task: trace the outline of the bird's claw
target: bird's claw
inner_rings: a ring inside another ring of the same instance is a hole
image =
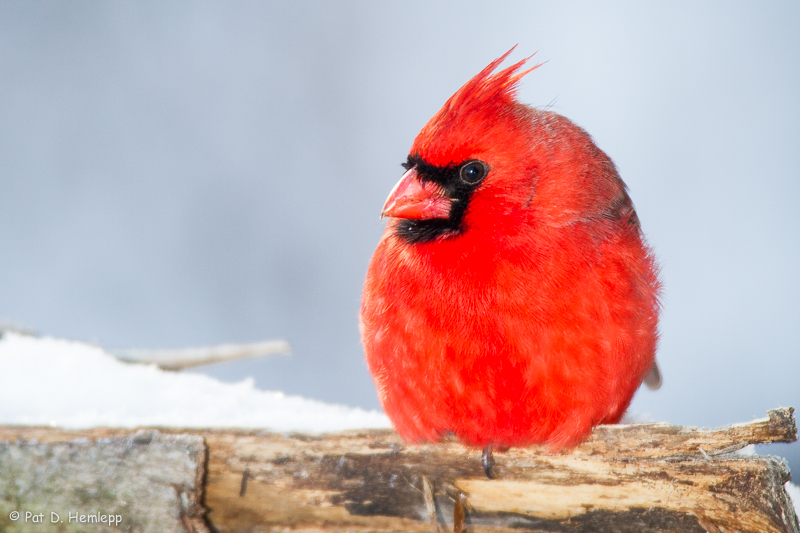
[[[488,479],[494,479],[495,477],[493,472],[493,468],[495,464],[492,452],[492,446],[490,445],[484,448],[482,454],[482,463],[483,469],[485,474]]]

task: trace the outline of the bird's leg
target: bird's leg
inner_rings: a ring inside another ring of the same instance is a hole
[[[488,479],[494,479],[494,475],[492,469],[495,464],[492,452],[492,445],[488,445],[483,449],[482,456],[482,464],[484,472]]]

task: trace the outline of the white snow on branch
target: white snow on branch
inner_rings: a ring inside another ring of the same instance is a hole
[[[322,432],[364,428],[385,428],[391,425],[383,413],[321,402],[278,392],[257,390],[251,377],[238,383],[225,383],[205,375],[164,371],[153,365],[125,364],[98,347],[83,343],[49,338],[38,338],[6,332],[0,340],[0,424],[50,425],[68,428],[160,426],[183,427],[230,427],[262,429],[276,431]]]

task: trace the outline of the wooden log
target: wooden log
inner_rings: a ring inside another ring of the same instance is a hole
[[[0,437],[0,533],[34,532],[129,531],[160,533],[175,532],[208,533],[202,499],[206,450],[202,437],[191,435],[164,435],[156,431],[141,431],[122,437],[89,440],[80,432],[68,436],[57,430],[29,432],[26,428],[4,428]],[[44,434],[48,437],[40,440],[33,434]]]
[[[652,424],[600,427],[587,442],[568,453],[552,454],[543,448],[515,449],[495,454],[495,481],[485,478],[477,452],[454,442],[436,445],[406,446],[393,431],[355,432],[317,437],[247,433],[212,432],[205,434],[210,450],[206,498],[212,523],[220,531],[266,531],[288,526],[313,531],[414,531],[457,530],[457,503],[464,501],[468,531],[699,531],[798,532],[797,518],[783,487],[790,477],[784,461],[772,457],[742,456],[732,453],[748,444],[797,440],[796,428],[791,409],[770,411],[769,418],[710,431],[662,424]],[[431,527],[426,494],[426,484],[431,483],[438,527]],[[245,492],[241,490],[243,474],[247,471]]]
[[[797,518],[783,486],[790,478],[785,462],[776,458],[739,455],[733,452],[749,444],[794,441],[798,437],[791,409],[771,410],[768,418],[712,430],[657,424],[598,427],[591,438],[571,452],[553,454],[542,448],[514,449],[495,454],[495,480],[485,478],[478,453],[455,442],[417,446],[406,446],[393,431],[360,431],[314,436],[234,430],[161,430],[168,433],[183,431],[203,437],[209,448],[204,500],[209,526],[217,532],[304,531],[355,531],[586,532],[593,531],[636,532],[799,532]],[[72,432],[47,428],[0,428],[0,440],[29,439],[47,440],[121,438],[125,430],[98,429]]]

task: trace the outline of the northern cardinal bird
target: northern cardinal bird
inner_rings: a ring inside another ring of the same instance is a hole
[[[509,51],[460,88],[417,135],[405,164],[405,173],[389,195],[381,215],[391,217],[367,272],[360,319],[363,347],[384,409],[400,435],[409,442],[436,441],[451,433],[467,445],[484,448],[484,466],[490,478],[491,448],[545,444],[556,450],[580,443],[598,423],[618,423],[643,379],[656,386],[661,380],[655,362],[659,297],[658,268],[644,239],[637,214],[611,159],[596,146],[588,134],[565,117],[517,103],[514,92],[521,77],[538,67],[520,72],[527,59],[492,75]]]

